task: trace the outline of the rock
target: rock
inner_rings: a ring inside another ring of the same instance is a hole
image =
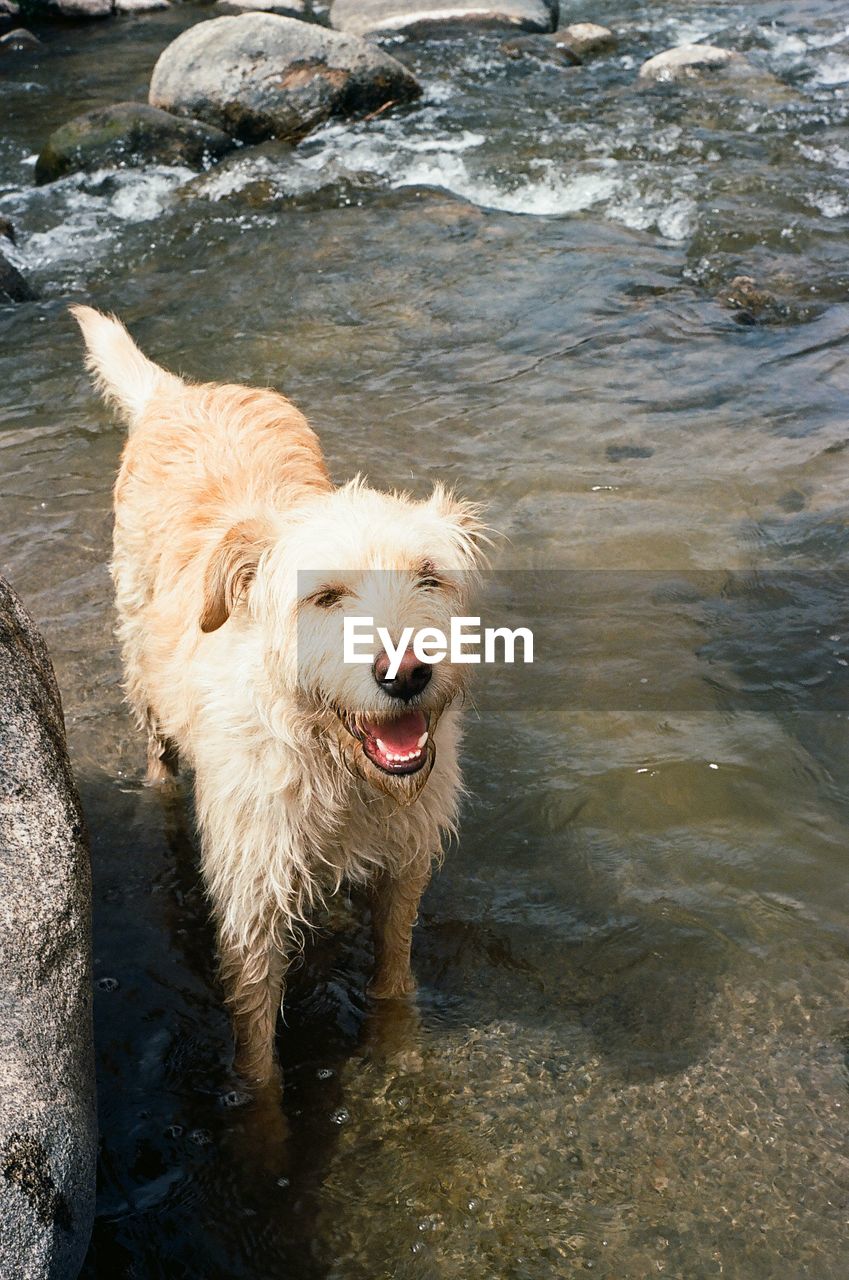
[[[639,78],[643,80],[666,83],[695,78],[704,74],[719,71],[740,71],[751,70],[751,64],[740,54],[735,51],[708,45],[688,44],[664,51],[647,60],[640,68]]]
[[[78,170],[91,170],[107,166],[136,167],[149,163],[182,164],[199,170],[216,161],[235,146],[234,140],[222,131],[200,121],[178,117],[142,103],[124,102],[90,111],[74,118],[52,133],[38,157],[35,169],[35,180],[39,185]]]
[[[24,28],[17,28],[0,37],[0,53],[33,50],[43,47],[42,42],[32,33]]]
[[[502,42],[500,49],[506,56],[516,59],[529,56],[546,63],[558,64],[564,66],[581,66],[581,58],[568,45],[555,43],[552,35],[529,35],[515,38]]]
[[[717,301],[724,307],[735,312],[734,318],[737,323],[744,325],[752,325],[775,318],[781,309],[775,297],[760,287],[752,277],[742,275],[733,278],[717,295]]]
[[[192,202],[199,198],[215,201],[230,200],[255,208],[263,207],[271,202],[285,197],[287,185],[287,166],[293,152],[292,144],[272,139],[248,148],[243,148],[231,154],[216,168],[193,179],[180,188],[176,198]]]
[[[237,14],[256,11],[270,13],[282,16],[304,20],[310,20],[306,0],[216,0],[215,10],[224,13]]]
[[[609,28],[590,22],[580,22],[558,29],[551,38],[558,44],[563,43],[582,57],[612,48],[616,43],[616,36]]]
[[[0,305],[10,302],[31,301],[36,295],[18,269],[0,252]]]
[[[743,55],[735,51],[707,45],[685,45],[664,52],[648,60],[640,69],[638,83],[642,87],[648,88],[655,84],[671,84],[684,85],[695,82],[701,91],[711,90],[717,95],[726,94],[730,88],[743,94],[752,102],[760,102],[764,107],[781,106],[798,101],[798,93],[790,86],[785,84],[773,74],[754,65]]]
[[[391,32],[420,36],[448,29],[491,28],[512,28],[524,31],[551,32],[555,24],[551,5],[544,0],[334,0],[330,10],[330,22],[334,28],[357,35]]]
[[[8,584],[0,577],[0,911],[0,971],[2,978],[0,1041],[0,1274],[6,1280],[61,1280],[77,1276],[86,1252],[93,1223],[97,1140],[91,1011],[90,869],[84,822],[67,754],[60,696],[44,641]]]
[[[170,0],[113,0],[113,6],[115,14],[128,14],[163,10],[171,8]]]
[[[421,92],[418,82],[402,64],[359,38],[276,15],[256,13],[201,22],[187,30],[163,51],[154,69],[148,98],[153,106],[203,119],[250,143],[271,137],[295,142],[332,116],[350,116],[416,98]]]
[[[76,19],[85,18],[99,18],[111,16],[113,9],[112,0],[49,0],[48,12],[57,13],[64,17],[68,17]]]

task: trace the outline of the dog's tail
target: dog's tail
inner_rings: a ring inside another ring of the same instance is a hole
[[[80,326],[87,349],[86,365],[94,377],[99,391],[118,408],[132,430],[154,394],[170,389],[177,390],[184,387],[182,379],[162,369],[143,354],[120,321],[83,305],[73,305],[70,310]]]

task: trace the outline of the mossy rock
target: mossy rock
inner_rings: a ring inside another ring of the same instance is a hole
[[[72,119],[51,134],[36,161],[35,182],[42,184],[79,170],[88,171],[104,167],[139,167],[149,163],[180,164],[198,170],[208,167],[234,148],[236,143],[228,134],[201,121],[179,117],[145,104],[126,102],[92,110]]]

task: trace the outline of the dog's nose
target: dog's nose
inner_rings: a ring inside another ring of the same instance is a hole
[[[404,654],[394,678],[387,678],[387,674],[391,661],[385,652],[380,652],[373,665],[374,678],[383,690],[390,696],[408,701],[424,690],[432,676],[432,666],[419,660],[410,648]]]

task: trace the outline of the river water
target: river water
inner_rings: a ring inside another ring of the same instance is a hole
[[[32,161],[48,131],[81,109],[144,95],[157,52],[203,9],[46,31],[44,51],[3,59],[0,210],[18,225],[18,255],[42,300],[0,311],[0,509],[4,568],[45,631],[54,656],[93,843],[97,1047],[102,1148],[97,1222],[87,1278],[375,1280],[379,1277],[542,1279],[592,1270],[601,1277],[845,1277],[849,1268],[847,771],[847,384],[849,380],[849,11],[833,0],[611,2],[605,9],[575,2],[568,17],[603,20],[620,34],[617,50],[572,70],[504,58],[495,35],[391,45],[425,83],[422,102],[362,124],[326,127],[295,151],[270,144],[199,177],[175,168],[75,176],[34,189]],[[499,542],[497,591],[532,612],[540,663],[481,674],[466,745],[469,797],[460,838],[426,896],[415,941],[416,1005],[373,1010],[364,994],[371,954],[361,903],[335,901],[291,981],[280,1042],[286,1081],[282,1113],[254,1104],[234,1076],[187,804],[142,789],[143,747],[122,706],[108,576],[110,492],[123,434],[91,393],[66,304],[75,299],[118,311],[156,359],[195,376],[283,387],[316,423],[338,479],[363,469],[374,483],[425,492],[437,477],[486,502]],[[638,90],[634,80],[644,57],[694,38],[742,50],[760,73],[737,81]],[[723,291],[744,273],[771,297],[748,311],[722,305]]]

